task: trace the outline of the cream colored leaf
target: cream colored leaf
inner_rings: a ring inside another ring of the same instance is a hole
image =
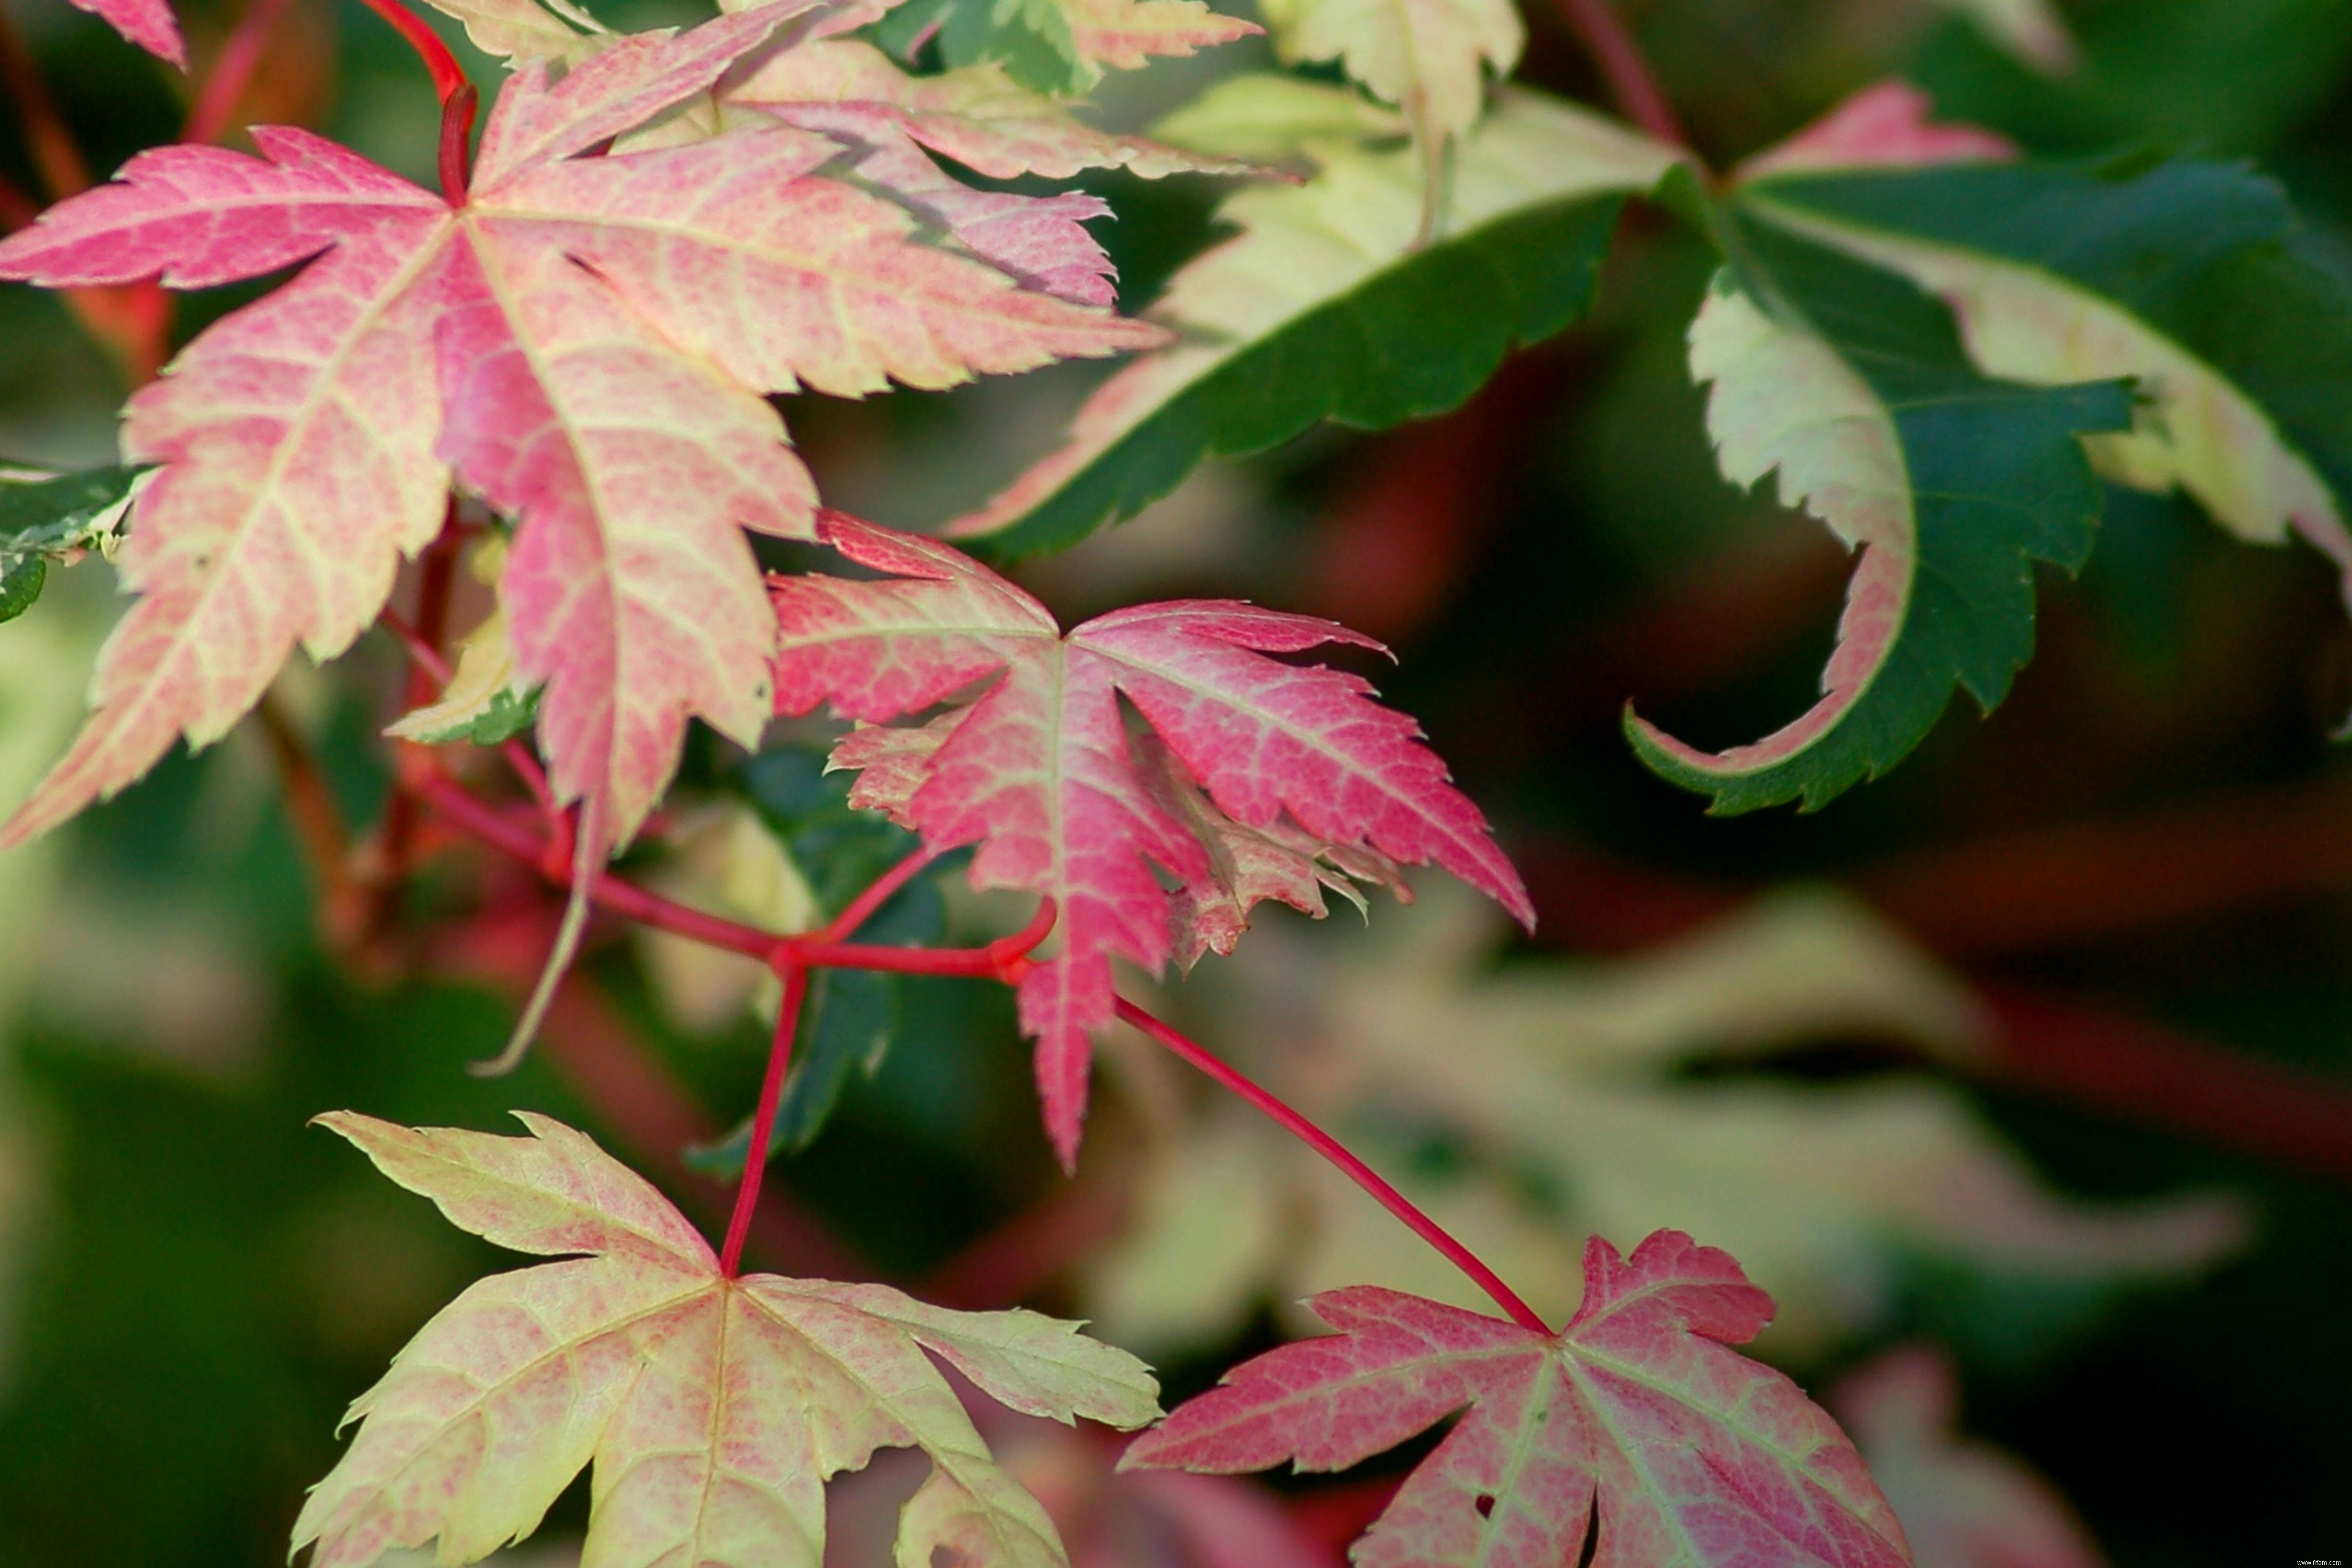
[[[2051,0],[1937,0],[1937,4],[1973,21],[1990,38],[2017,58],[2048,75],[2069,71],[2078,61],[2077,45],[2063,18]]]
[[[1279,73],[1257,72],[1226,78],[1153,125],[1152,132],[1161,141],[1205,153],[1240,159],[1275,161],[1314,153],[1318,149],[1405,135],[1408,128],[1402,117],[1347,87]]]
[[[1839,219],[1774,195],[1769,184],[1750,190],[1746,201],[1775,223],[1906,276],[1952,306],[1973,359],[1988,375],[2052,386],[2130,376],[2144,403],[2128,433],[2087,436],[2084,444],[2102,476],[2131,488],[2160,492],[2179,488],[2195,499],[2221,526],[2252,542],[2278,542],[2298,532],[2352,574],[2352,535],[2336,495],[2315,465],[2257,399],[2220,367],[2124,304],[2048,268],[1999,255]]]
[[[435,8],[463,24],[470,41],[485,53],[515,62],[541,59],[567,65],[587,58],[610,44],[611,30],[569,0],[427,0]]]
[[[700,1568],[820,1568],[824,1539],[824,1482],[887,1447],[919,1447],[934,1472],[901,1517],[899,1563],[927,1568],[942,1549],[973,1568],[1067,1568],[1057,1535],[1039,1503],[996,1466],[928,1348],[1022,1411],[1140,1426],[1159,1414],[1149,1369],[1065,1324],[1030,1312],[959,1313],[928,1307],[887,1288],[723,1275],[706,1244],[651,1187],[568,1127],[527,1114],[530,1139],[403,1128],[344,1111],[320,1120],[363,1149],[393,1180],[433,1198],[456,1223],[512,1247],[589,1253],[479,1281],[429,1322],[351,1412],[362,1426],[349,1453],[310,1496],[294,1530],[295,1548],[316,1543],[312,1568],[363,1568],[392,1550],[436,1542],[441,1563],[466,1563],[528,1533],[582,1466],[594,1466],[583,1568],[679,1563]]]
[[[981,510],[952,525],[958,535],[995,535],[1019,552],[1067,542],[1097,525],[1107,511],[1133,512],[1140,500],[1106,500],[1131,485],[1114,451],[1191,395],[1202,405],[1171,421],[1162,438],[1189,462],[1202,450],[1253,451],[1334,413],[1370,428],[1449,407],[1482,382],[1508,343],[1555,331],[1581,306],[1580,284],[1556,299],[1559,279],[1521,280],[1480,250],[1516,225],[1555,216],[1575,235],[1551,237],[1554,247],[1580,244],[1586,217],[1602,238],[1615,216],[1606,198],[1652,187],[1679,158],[1677,151],[1554,99],[1510,90],[1457,151],[1436,216],[1437,244],[1419,247],[1426,191],[1416,153],[1328,146],[1325,172],[1305,185],[1248,187],[1227,200],[1218,216],[1243,231],[1182,268],[1148,316],[1175,331],[1176,342],[1136,361],[1104,384],[1076,415],[1068,440]],[[1392,319],[1397,305],[1462,277],[1475,277],[1487,293],[1444,321]],[[1370,335],[1372,355],[1413,353],[1416,376],[1380,378],[1371,368],[1330,372],[1330,340],[1356,346]],[[1293,363],[1324,373],[1304,380]]]
[[[1399,106],[1418,134],[1435,142],[1459,137],[1477,120],[1484,100],[1486,68],[1507,77],[1517,63],[1525,41],[1524,25],[1510,0],[1265,0],[1264,8],[1278,53],[1286,63],[1335,61],[1384,101]]]
[[[2051,1191],[1946,1085],[1904,1074],[1821,1087],[1765,1079],[1684,1079],[1690,1062],[1819,1040],[1891,1039],[1959,1059],[1981,1047],[1986,1026],[1966,990],[1859,909],[1817,892],[1777,899],[1633,961],[1475,970],[1486,943],[1442,894],[1385,922],[1369,954],[1320,963],[1301,941],[1256,944],[1192,983],[1218,987],[1221,1016],[1277,1020],[1255,1051],[1246,1027],[1213,1037],[1464,1236],[1554,1321],[1575,1305],[1576,1279],[1558,1237],[1595,1233],[1627,1242],[1665,1226],[1718,1240],[1780,1304],[1769,1343],[1781,1356],[1811,1357],[1888,1321],[1906,1258],[1926,1257],[1995,1274],[2084,1285],[2189,1272],[2229,1251],[2244,1234],[2238,1205],[2211,1196],[2095,1205]],[[1204,1343],[1255,1304],[1360,1281],[1469,1301],[1420,1242],[1267,1123],[1213,1120],[1160,1156],[1134,1225],[1107,1264],[1085,1276],[1086,1301],[1112,1332],[1157,1348]],[[1244,1248],[1204,1211],[1150,1195],[1206,1175],[1209,1151],[1222,1166],[1252,1170],[1279,1195],[1255,1199],[1283,1217],[1277,1241]],[[1199,1293],[1162,1317],[1132,1306],[1147,1282],[1192,1280]]]

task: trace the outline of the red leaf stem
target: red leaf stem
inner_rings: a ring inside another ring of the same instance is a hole
[[[729,1279],[735,1278],[743,1244],[751,1225],[768,1159],[769,1144],[782,1092],[788,1072],[797,1025],[807,990],[807,969],[794,963],[782,967],[783,992],[773,1038],[753,1121],[742,1173],[721,1253],[720,1270]]]
[[[1638,44],[1607,0],[1556,0],[1560,16],[1591,56],[1612,94],[1626,116],[1655,138],[1687,146],[1687,138],[1671,102],[1658,84]]]
[[[1338,1168],[1465,1273],[1516,1322],[1535,1332],[1549,1335],[1553,1331],[1501,1278],[1460,1241],[1312,1121],[1221,1058],[1123,997],[1116,1004],[1118,1016],[1262,1111]]]
[[[181,140],[190,142],[212,142],[222,135],[244,97],[268,49],[273,31],[291,0],[248,0],[235,29],[208,68],[183,129]]]
[[[889,900],[945,851],[928,845],[919,848],[876,880],[846,906],[838,916],[814,934],[819,941],[836,942],[849,938]]]
[[[757,1190],[810,967],[839,967],[991,979],[1015,984],[1032,963],[1028,955],[1052,931],[1058,911],[1047,898],[1023,930],[975,950],[933,950],[873,946],[778,936],[674,903],[608,873],[598,873],[590,889],[591,899],[617,912],[673,933],[764,960],[784,981],[785,994],[751,1140],[745,1176],[722,1257],[722,1267],[731,1277]],[[1549,1326],[1484,1261],[1328,1132],[1279,1098],[1152,1015],[1122,998],[1116,1015],[1244,1099],[1330,1162],[1477,1284],[1514,1321],[1536,1332],[1550,1334]],[[418,793],[453,824],[562,883],[568,875],[548,858],[543,842],[442,774],[420,780]]]
[[[779,942],[778,935],[680,905],[607,872],[596,875],[590,896],[604,908],[652,927],[769,963]],[[548,865],[548,840],[490,805],[477,798],[448,776],[435,772],[416,781],[416,792],[449,824],[536,868],[551,882],[568,886],[569,873]]]
[[[478,92],[469,82],[444,100],[438,153],[438,174],[445,198],[454,206],[464,205],[467,196],[470,169],[470,136],[478,105]]]
[[[394,0],[362,0],[362,4],[394,27],[422,60],[431,76],[439,100],[446,108],[468,83],[455,56],[427,23]]]
[[[0,174],[0,234],[27,226],[37,216],[40,210],[39,203],[4,174]]]

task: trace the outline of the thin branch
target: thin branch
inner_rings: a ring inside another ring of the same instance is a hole
[[[638,887],[607,871],[593,877],[589,896],[601,906],[646,925],[768,963],[782,938],[774,933],[688,908]],[[436,771],[418,780],[415,790],[434,810],[453,826],[529,865],[560,886],[569,886],[568,870],[549,866],[550,842],[490,805],[475,797],[451,778]]]
[[[455,56],[428,24],[394,0],[362,0],[362,4],[394,28],[425,65],[442,105],[447,106],[468,83]]]
[[[781,1095],[788,1073],[798,1023],[807,991],[807,970],[798,965],[787,965],[782,972],[783,988],[774,1035],[746,1151],[745,1163],[719,1260],[722,1275],[734,1279],[769,1159],[769,1147]]]
[[[814,934],[819,941],[838,942],[853,936],[887,902],[945,851],[925,844],[885,873],[847,905],[837,917]]]
[[[37,201],[4,174],[0,174],[0,233],[11,232],[27,226],[37,217],[41,209]]]
[[[1016,984],[1033,965],[1029,955],[1052,930],[1057,913],[1054,900],[1043,899],[1034,916],[1021,931],[975,950],[933,950],[869,946],[776,935],[673,903],[604,871],[585,877],[590,899],[648,925],[766,961],[784,982],[785,993],[751,1139],[744,1178],[721,1265],[731,1277],[757,1190],[810,967],[840,967],[986,978]],[[1544,1321],[1469,1248],[1306,1116],[1148,1012],[1121,998],[1118,1016],[1248,1101],[1333,1163],[1476,1283],[1512,1320],[1538,1333],[1551,1332]],[[562,882],[567,879],[537,838],[445,776],[435,774],[420,782],[420,794],[454,824]]]
[[[1555,0],[1561,18],[1589,51],[1615,100],[1629,119],[1657,139],[1686,147],[1688,139],[1669,99],[1660,87],[1640,47],[1612,7],[1612,0]]]
[[[181,141],[194,143],[212,143],[230,128],[229,122],[247,91],[271,42],[271,36],[291,0],[248,0],[234,31],[208,68],[183,129]]]
[[[1118,1002],[1118,1016],[1256,1108],[1341,1171],[1478,1285],[1515,1322],[1548,1336],[1553,1331],[1497,1274],[1459,1240],[1316,1123],[1234,1068],[1124,997]]]
[[[339,804],[316,760],[273,696],[266,693],[253,710],[257,724],[267,742],[281,782],[282,792],[296,835],[316,884],[322,932],[331,950],[344,951],[360,933],[362,907],[359,890],[351,875],[350,838]]]

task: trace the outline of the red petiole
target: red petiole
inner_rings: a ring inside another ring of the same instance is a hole
[[[789,963],[779,970],[784,984],[773,1038],[747,1147],[745,1163],[721,1253],[721,1273],[730,1279],[737,1276],[741,1250],[756,1207],[781,1093],[788,1074],[794,1038],[807,988],[807,967]]]
[[[1047,898],[1023,930],[976,949],[929,949],[866,945],[830,940],[884,902],[935,857],[920,851],[883,876],[827,928],[806,936],[780,935],[677,904],[608,872],[596,875],[589,896],[605,908],[661,930],[763,961],[783,980],[785,991],[721,1261],[722,1270],[732,1278],[756,1200],[809,969],[850,968],[1017,983],[1031,966],[1030,953],[1049,935],[1057,915],[1054,901]],[[1463,1271],[1516,1322],[1541,1334],[1552,1331],[1538,1315],[1468,1247],[1309,1118],[1144,1009],[1121,998],[1118,1016],[1253,1105],[1329,1162]],[[418,794],[454,826],[536,868],[553,882],[569,884],[569,865],[550,856],[546,841],[436,772],[416,781]]]

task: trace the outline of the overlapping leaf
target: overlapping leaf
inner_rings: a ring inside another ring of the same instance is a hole
[[[1801,799],[1809,809],[1893,765],[1930,730],[1958,686],[1991,709],[2032,652],[2034,561],[2078,568],[2089,552],[2103,498],[2079,437],[2129,426],[2129,391],[2116,382],[2039,388],[1989,378],[1969,361],[1948,310],[1902,279],[1787,234],[1722,215],[1737,263],[1717,276],[1690,331],[1692,374],[1710,385],[1706,419],[1727,477],[1750,486],[1777,468],[1782,503],[1812,510],[1859,557],[1820,701],[1788,726],[1756,742],[1712,753],[1671,737],[1628,711],[1626,729],[1642,758],[1666,778],[1711,796],[1717,814]]]
[[[992,180],[1031,174],[1060,180],[1089,168],[1121,168],[1146,179],[1183,172],[1240,173],[1247,166],[1087,126],[1054,101],[1019,87],[1001,66],[986,62],[933,76],[911,76],[863,39],[821,40],[779,56],[727,94],[729,105],[757,110],[855,148],[854,174],[886,187],[914,211],[1029,287],[1089,305],[1112,304],[1111,263],[1082,225],[1110,211],[1098,197],[1076,193],[1046,198],[973,188],[948,175],[926,153],[940,153]]]
[[[1982,1052],[1990,1026],[1969,991],[1897,934],[1851,904],[1811,893],[1782,895],[1672,944],[1626,960],[1480,972],[1495,932],[1460,899],[1434,898],[1382,923],[1379,941],[1308,944],[1274,931],[1204,988],[1219,1049],[1348,1141],[1496,1268],[1540,1310],[1567,1311],[1578,1284],[1558,1237],[1597,1232],[1624,1243],[1667,1226],[1717,1237],[1782,1306],[1770,1338],[1776,1355],[1815,1358],[1900,1320],[1920,1282],[1999,1281],[2049,1302],[2090,1304],[2132,1281],[2174,1277],[2211,1264],[2244,1234],[2238,1206],[2208,1195],[2093,1205],[2050,1189],[1953,1089],[1908,1073],[1820,1085],[1690,1068],[1822,1042],[1882,1041],[1963,1064]],[[1345,1282],[1369,1282],[1468,1304],[1471,1288],[1412,1235],[1251,1110],[1220,1104],[1157,1142],[1135,1188],[1137,1209],[1121,1238],[1083,1266],[1080,1300],[1106,1335],[1143,1353],[1192,1352],[1222,1342],[1259,1311]],[[1465,1069],[1462,1041],[1477,1042],[1476,1070]]]
[[[907,58],[935,43],[940,58],[950,70],[985,63],[999,66],[1019,85],[1044,94],[1080,93],[1098,81],[1106,69],[1136,69],[1155,58],[1181,57],[1259,31],[1254,23],[1219,13],[1200,0],[903,0],[877,30],[885,46]]]
[[[2105,1559],[2057,1489],[2017,1458],[1988,1444],[1966,1440],[1958,1433],[1958,1384],[1948,1361],[1923,1345],[1902,1346],[1843,1378],[1827,1401],[1846,1426],[1911,1542],[1916,1568],[2102,1568]]]
[[[1906,275],[1952,305],[1973,360],[1989,374],[2042,385],[2127,375],[2143,399],[2129,434],[2093,438],[2089,448],[2103,477],[2137,489],[2185,490],[2231,532],[2260,542],[2300,535],[2352,573],[2352,287],[2314,256],[2283,191],[2244,167],[2181,161],[2098,168],[1990,164],[1770,178],[1748,187],[1743,204],[1761,217]]]
[[[1692,329],[1693,374],[1712,383],[1708,418],[1727,475],[1746,485],[1778,467],[1782,500],[1811,510],[1862,554],[1822,703],[1758,744],[1706,753],[1629,718],[1629,732],[1651,765],[1730,811],[1800,798],[1810,807],[1892,764],[1925,733],[1957,683],[1990,708],[2032,649],[2031,557],[2074,569],[2088,552],[2099,503],[2068,449],[2079,440],[2100,479],[2148,490],[2183,489],[2239,536],[2267,542],[2300,534],[2351,574],[2352,287],[2315,256],[2279,189],[2243,169],[2189,162],[2043,166],[2007,163],[2000,138],[1925,121],[1925,100],[1900,86],[1874,89],[1788,144],[1751,163],[1717,219],[1731,262]],[[1906,301],[1894,276],[1925,293]]]
[[[161,58],[185,68],[186,61],[184,39],[168,0],[72,0],[73,5],[105,20],[128,40]]]
[[[1286,63],[1335,62],[1383,101],[1398,107],[1424,147],[1423,168],[1433,167],[1433,153],[1468,132],[1484,109],[1486,70],[1507,78],[1525,44],[1525,26],[1512,0],[1267,0],[1265,9],[1278,54]]]
[[[1360,1568],[1525,1568],[1591,1561],[1599,1568],[1694,1568],[1742,1562],[1802,1568],[1895,1568],[1912,1562],[1900,1525],[1843,1433],[1786,1377],[1735,1352],[1769,1321],[1773,1305],[1727,1255],[1661,1230],[1625,1258],[1598,1237],[1586,1246],[1583,1302],[1557,1336],[1381,1288],[1357,1286],[1318,1295],[1309,1307],[1336,1334],[1282,1347],[1245,1363],[1130,1445],[1123,1466],[1233,1473],[1289,1462],[1302,1471],[1345,1469],[1462,1414],[1350,1553]]]
[[[1375,705],[1368,684],[1342,672],[1266,658],[1335,643],[1378,647],[1330,622],[1225,601],[1181,602],[1118,610],[1064,633],[1036,600],[947,547],[827,512],[821,537],[856,563],[892,574],[879,583],[811,576],[776,579],[778,710],[801,714],[821,705],[873,724],[919,713],[982,680],[987,689],[919,729],[861,729],[836,748],[834,764],[866,770],[852,801],[885,809],[935,847],[979,846],[971,874],[976,886],[1022,889],[1055,900],[1062,950],[1020,983],[1023,1027],[1038,1039],[1037,1075],[1049,1130],[1066,1163],[1076,1159],[1087,1093],[1091,1036],[1114,1017],[1113,956],[1160,972],[1172,951],[1226,944],[1248,899],[1282,896],[1321,913],[1318,858],[1331,870],[1434,861],[1531,922],[1531,910],[1517,877],[1409,719]],[[1233,877],[1233,841],[1247,835],[1301,863],[1293,878]],[[1156,865],[1184,888],[1189,929],[1171,932],[1171,899],[1152,873]],[[1129,737],[1129,705],[1152,733],[1141,748]],[[1165,757],[1187,771],[1150,776]],[[1163,804],[1171,795],[1192,800],[1182,814]]]
[[[786,0],[674,37],[619,40],[554,82],[536,65],[513,77],[488,121],[471,197],[457,206],[299,130],[257,131],[266,159],[184,145],[141,154],[114,184],[62,205],[0,246],[0,275],[67,286],[156,277],[179,288],[215,285],[315,258],[292,284],[209,330],[131,405],[125,457],[163,466],[141,500],[121,564],[138,599],[100,660],[90,725],[0,840],[20,841],[135,779],[181,734],[201,746],[248,708],[298,641],[316,658],[338,653],[377,613],[401,555],[434,536],[452,477],[520,521],[499,591],[520,680],[543,688],[538,728],[560,795],[592,800],[591,847],[627,838],[665,784],[690,714],[750,744],[769,710],[764,664],[774,633],[742,529],[806,536],[814,491],[761,392],[802,387],[856,395],[898,381],[928,386],[1154,342],[1154,330],[1027,289],[971,256],[919,241],[915,216],[877,194],[821,174],[838,144],[782,125],[631,154],[578,157],[710,84],[782,26],[814,31],[830,11]]]
[[[1268,154],[1276,135],[1303,132],[1324,171],[1303,187],[1254,187],[1230,197],[1221,215],[1244,231],[1182,269],[1150,316],[1172,329],[1178,341],[1113,375],[1077,413],[1068,441],[952,531],[994,555],[1017,555],[1064,546],[1166,494],[1203,457],[1244,455],[1277,445],[1324,419],[1375,428],[1446,410],[1471,395],[1512,347],[1557,332],[1588,307],[1623,194],[1650,188],[1676,160],[1675,151],[1558,101],[1515,90],[1463,142],[1450,171],[1436,238],[1421,245],[1423,175],[1414,153],[1320,141],[1332,126],[1362,119],[1340,93],[1323,115],[1302,116],[1298,86],[1230,94],[1216,122],[1189,117],[1221,141],[1212,151]]]
[[[361,1426],[350,1451],[310,1497],[293,1531],[296,1549],[315,1543],[311,1568],[363,1568],[388,1550],[437,1542],[439,1562],[469,1563],[532,1530],[583,1466],[594,1466],[583,1568],[676,1562],[718,1568],[817,1568],[824,1554],[824,1481],[888,1447],[919,1447],[933,1470],[900,1516],[898,1563],[923,1568],[940,1553],[978,1568],[1067,1568],[1055,1530],[1034,1498],[998,1468],[929,1352],[995,1399],[1024,1414],[1135,1427],[1157,1415],[1155,1384],[1141,1363],[1030,1311],[961,1313],[931,1307],[884,1287],[721,1274],[708,1245],[656,1190],[569,1127],[524,1112],[530,1138],[405,1128],[342,1111],[321,1119],[402,1185],[431,1198],[453,1223],[509,1248],[562,1259],[478,1281],[430,1321],[351,1411]]]
[[[427,0],[434,7],[463,24],[470,41],[483,52],[516,62],[546,61],[570,65],[586,59],[615,41],[613,33],[583,8],[567,0]],[[730,5],[723,9],[746,11],[751,5]]]

